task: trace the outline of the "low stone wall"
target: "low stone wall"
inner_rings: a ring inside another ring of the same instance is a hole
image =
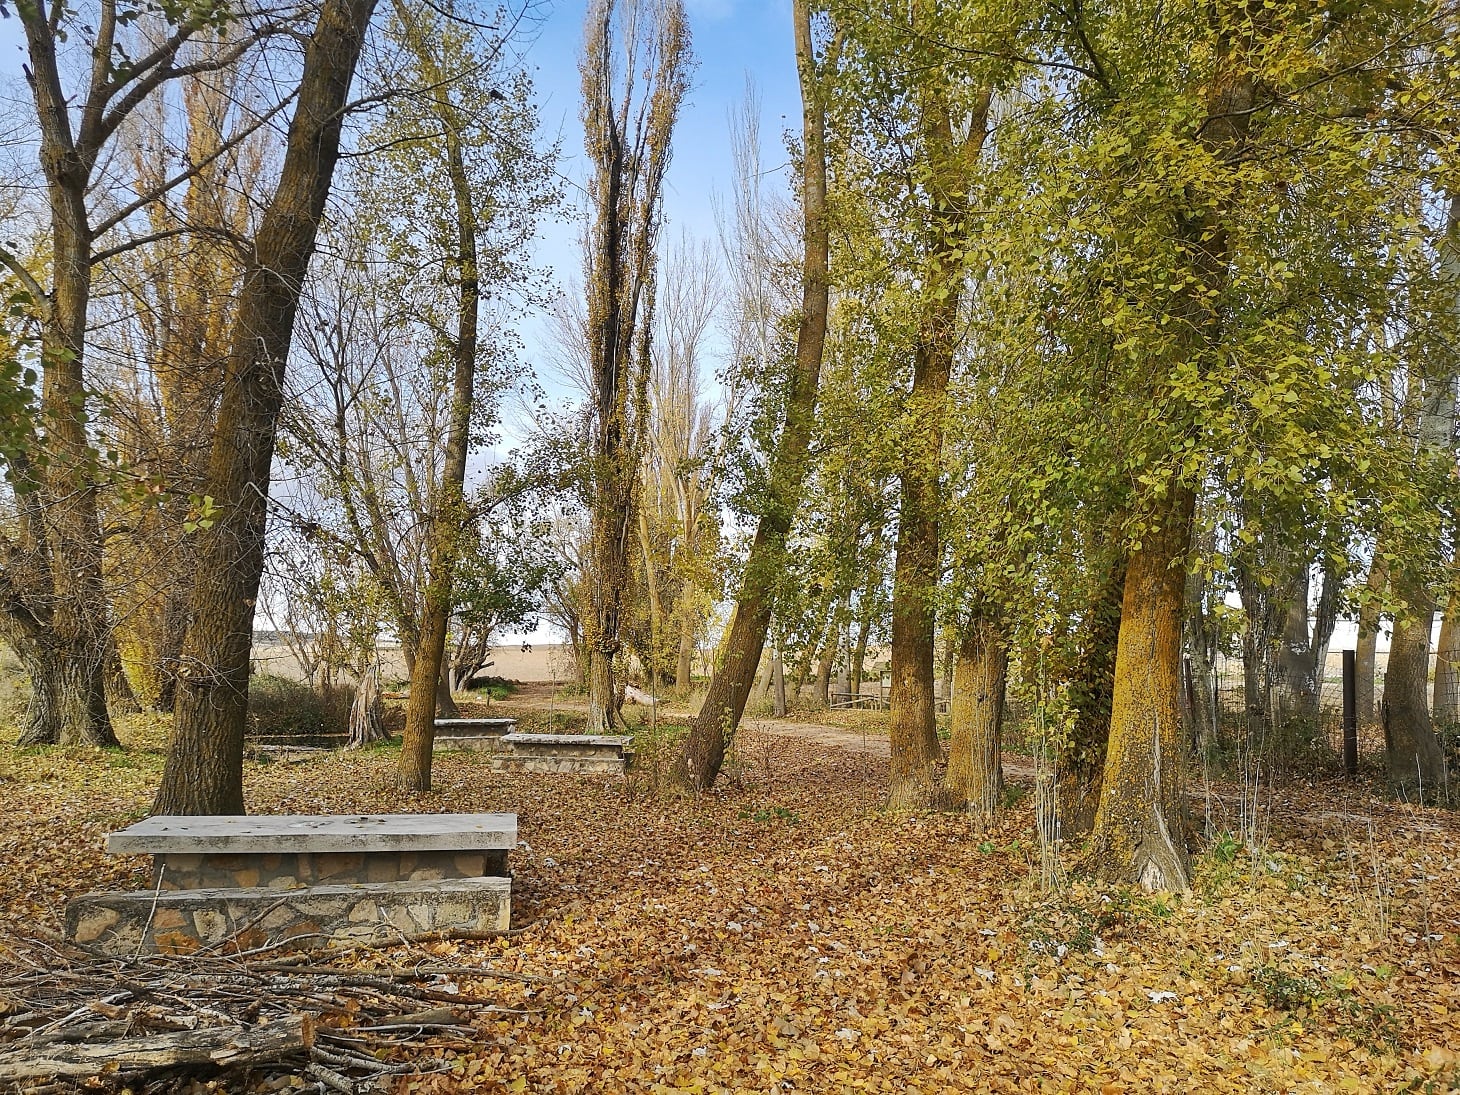
[[[293,939],[318,943],[328,938],[354,941],[387,940],[429,932],[506,930],[510,925],[510,878],[480,877],[431,881],[322,885],[306,889],[216,888],[88,894],[74,900],[67,906],[67,938],[110,954],[132,954],[140,952],[187,953],[208,949],[223,953],[251,950]]]
[[[400,851],[264,853],[170,853],[154,856],[153,884],[170,891],[223,887],[286,889],[324,884],[380,883],[402,881],[423,882],[506,874],[506,851],[466,851]]]

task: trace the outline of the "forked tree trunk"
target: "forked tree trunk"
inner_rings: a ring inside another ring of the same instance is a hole
[[[926,204],[922,213],[927,219],[919,270],[923,282],[907,416],[909,439],[899,456],[901,497],[894,569],[891,633],[890,750],[889,809],[917,809],[932,806],[938,795],[933,771],[940,752],[935,722],[936,594],[941,565],[942,473],[944,424],[953,357],[959,341],[958,321],[964,274],[961,249],[966,245],[968,191],[987,131],[988,92],[966,120],[969,128],[963,138],[956,138],[944,83],[925,79],[915,85],[913,93],[927,179],[913,199]],[[922,20],[919,4],[909,9],[916,28]]]
[[[297,306],[336,163],[345,103],[375,0],[326,0],[306,50],[286,152],[274,196],[263,213],[240,293],[209,468],[209,491],[218,512],[210,528],[200,531],[191,624],[179,668],[173,739],[153,811],[157,814],[243,814],[242,759],[253,617],[262,569],[266,503],[284,376]]]
[[[1181,625],[1194,496],[1189,489],[1177,486],[1155,516],[1162,527],[1147,531],[1128,561],[1120,622],[1109,738],[1099,803],[1086,861],[1096,875],[1112,881],[1136,883],[1148,891],[1188,889],[1189,881],[1186,846],[1185,773],[1187,751],[1181,728],[1178,698],[1181,681]]]
[[[1123,552],[1112,557],[1106,575],[1098,587],[1084,623],[1078,663],[1070,691],[1075,714],[1069,739],[1060,746],[1056,762],[1057,825],[1061,839],[1076,840],[1090,833],[1094,825],[1107,753],[1126,577],[1126,561]]]
[[[965,808],[978,828],[983,828],[994,823],[1002,798],[1001,734],[1008,658],[1007,648],[997,624],[979,613],[959,633],[955,659],[953,690],[950,706],[951,738],[945,789],[950,806]]]
[[[717,778],[728,745],[738,727],[759,664],[773,610],[775,580],[780,571],[805,472],[814,419],[827,322],[829,241],[826,217],[826,161],[824,141],[824,109],[813,51],[808,0],[792,0],[795,46],[803,109],[802,199],[804,250],[802,273],[802,305],[795,360],[784,402],[785,420],[771,461],[768,497],[746,563],[723,658],[717,664],[701,711],[694,721],[673,770],[673,780],[687,790],[708,790]]]
[[[350,712],[347,748],[359,748],[375,743],[389,740],[389,735],[384,728],[381,716],[381,694],[378,669],[372,665],[358,684]]]
[[[1448,800],[1448,782],[1444,756],[1428,707],[1428,676],[1430,644],[1435,604],[1427,592],[1409,592],[1410,608],[1396,619],[1386,674],[1382,709],[1385,734],[1389,789],[1393,797],[1412,802],[1439,803]]]

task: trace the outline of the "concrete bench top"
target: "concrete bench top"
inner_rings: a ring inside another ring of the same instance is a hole
[[[443,718],[434,720],[435,729],[468,729],[506,727],[514,726],[518,720],[514,718],[502,717],[483,717],[479,718]]]
[[[553,745],[576,745],[623,748],[629,746],[633,739],[629,736],[611,735],[543,734],[527,733],[512,733],[502,740],[508,744]]]
[[[517,815],[509,813],[476,814],[273,815],[154,816],[107,836],[107,850],[112,853],[190,854],[506,850],[514,849],[517,839]]]

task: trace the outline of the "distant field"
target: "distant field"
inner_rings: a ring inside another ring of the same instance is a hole
[[[565,681],[572,676],[570,650],[565,644],[535,645],[528,651],[523,651],[519,645],[499,648],[492,656],[493,665],[482,672],[487,675],[526,682],[544,682]],[[284,644],[272,641],[255,641],[252,658],[259,671],[296,679],[304,677],[302,669]],[[406,676],[404,659],[399,648],[381,648],[383,674],[387,680],[403,680]]]

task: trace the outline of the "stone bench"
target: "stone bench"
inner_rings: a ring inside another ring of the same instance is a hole
[[[501,747],[500,742],[504,736],[513,732],[518,720],[511,718],[458,718],[454,719],[436,719],[434,723],[435,730],[434,743],[439,746],[456,749],[494,751]]]
[[[492,755],[491,766],[498,771],[563,772],[597,774],[625,774],[633,762],[632,737],[613,735],[513,734],[502,737],[502,751]]]
[[[71,902],[67,910],[68,937],[112,953],[152,950],[177,953],[226,944],[242,950],[302,935],[352,939],[447,930],[504,930],[510,925],[510,886],[505,855],[516,843],[516,814],[389,814],[184,817],[152,817],[107,837],[109,853],[153,855],[153,890],[85,895]]]

